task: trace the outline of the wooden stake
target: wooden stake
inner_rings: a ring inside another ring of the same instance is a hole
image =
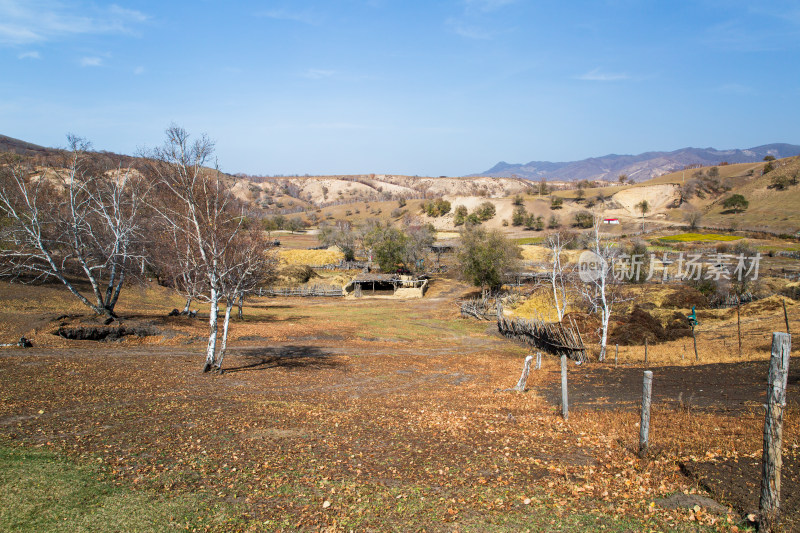
[[[782,302],[783,306],[784,316],[786,328],[786,332],[787,334],[791,334],[790,332],[788,316],[786,308],[785,299],[783,299]]]
[[[618,354],[619,344],[617,343],[615,347],[615,367],[617,366],[618,362]]]
[[[639,453],[639,457],[645,457],[649,446],[650,409],[651,405],[652,382],[653,376],[652,371],[644,371],[642,404],[641,411],[640,430]]]
[[[740,312],[740,298],[737,299],[737,325],[738,347],[738,352],[740,358],[742,355],[742,342],[741,333]]]
[[[536,356],[536,362],[535,369],[537,370],[541,368],[541,359],[542,355],[541,352],[537,351]]]
[[[526,387],[527,381],[531,366],[531,362],[533,359],[533,355],[528,355],[525,359],[522,373],[520,378],[516,386],[512,390],[519,392],[524,392]]]
[[[565,354],[561,354],[561,378],[562,400],[562,416],[565,421],[568,420],[569,413],[568,402],[567,377],[567,358]]]
[[[782,457],[781,453],[783,416],[786,403],[786,390],[791,343],[791,335],[774,331],[768,381],[766,413],[763,436],[763,449],[761,491],[759,506],[759,531],[771,532],[778,530],[780,515],[780,497]]]
[[[695,333],[695,328],[693,324],[692,329],[692,334],[694,346],[695,358],[696,362],[700,360],[699,359],[697,348],[696,338]]]
[[[648,342],[646,338],[645,339],[645,344],[644,342],[645,351],[645,355],[644,359],[645,365],[646,367],[648,363]]]

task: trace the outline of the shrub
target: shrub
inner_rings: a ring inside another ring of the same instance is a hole
[[[461,246],[457,255],[460,273],[464,279],[483,289],[498,290],[503,284],[506,273],[518,271],[518,262],[521,255],[519,247],[507,239],[497,230],[488,231],[479,227],[467,229],[462,235]]]
[[[513,210],[512,217],[512,226],[520,226],[524,224],[527,216],[527,212],[524,206],[518,206]]]
[[[460,205],[455,208],[453,221],[455,226],[459,226],[465,223],[468,212],[467,207]]]
[[[684,220],[688,223],[691,230],[696,230],[698,227],[702,219],[702,213],[698,210],[691,210],[686,212],[684,216]]]
[[[451,208],[450,202],[440,198],[435,200],[423,203],[421,207],[422,211],[429,216],[433,217],[437,217],[442,216],[450,212]]]
[[[563,198],[559,197],[551,197],[551,202],[550,209],[554,210],[561,209],[563,206]]]
[[[540,231],[544,229],[544,221],[542,216],[538,216],[531,214],[526,217],[525,227],[531,230]]]
[[[777,173],[771,178],[771,183],[770,187],[779,190],[784,190],[798,183],[798,176],[797,174],[790,176],[785,174]]]
[[[474,213],[481,222],[489,220],[494,217],[496,213],[496,209],[494,203],[487,201],[480,204]]]
[[[580,228],[589,228],[593,226],[594,221],[592,213],[586,210],[575,213],[574,218],[573,225]]]
[[[728,198],[723,202],[723,206],[727,209],[732,209],[736,213],[747,209],[749,205],[749,201],[741,194],[734,194]]]

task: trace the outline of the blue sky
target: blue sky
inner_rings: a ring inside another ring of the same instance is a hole
[[[226,171],[259,174],[387,173],[429,175],[461,175],[486,170],[500,160],[517,163],[533,160],[567,161],[614,153],[636,153],[685,147],[744,148],[774,142],[800,143],[800,5],[795,1],[742,2],[735,0],[657,1],[393,0],[294,1],[100,1],[0,0],[0,133],[47,146],[64,146],[66,132],[88,137],[97,149],[127,153],[160,144],[171,122],[215,139],[220,166]]]

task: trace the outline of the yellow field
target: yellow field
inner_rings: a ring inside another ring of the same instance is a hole
[[[329,249],[325,250],[280,250],[279,255],[281,262],[290,265],[321,265],[337,263],[344,258],[344,254],[337,249]]]
[[[552,322],[558,322],[558,317],[555,309],[552,290],[548,287],[542,287],[531,295],[521,304],[511,310],[510,316],[528,319],[539,318]],[[575,311],[572,305],[567,305],[566,313]],[[569,297],[573,300],[579,296],[572,293]]]
[[[712,234],[682,233],[683,234],[661,237],[658,240],[667,241],[687,242],[708,241],[730,241],[742,239],[744,237],[732,235]]]
[[[522,251],[522,258],[528,261],[543,262],[547,262],[551,260],[551,252],[546,246],[526,245],[521,247]],[[569,263],[573,263],[577,262],[582,252],[581,250],[564,250],[562,253],[562,261]]]

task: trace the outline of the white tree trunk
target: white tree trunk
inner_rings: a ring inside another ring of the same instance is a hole
[[[608,333],[611,311],[606,302],[604,301],[601,312],[601,334],[600,345],[601,349],[599,359],[600,362],[604,362],[607,348]]]
[[[212,287],[210,294],[210,302],[211,300],[209,323],[210,331],[208,341],[205,364],[202,372],[207,372],[215,366],[216,356],[216,348],[218,328],[218,319],[219,295],[216,289]]]
[[[233,302],[230,298],[226,302],[226,307],[223,325],[222,345],[221,348],[218,361],[216,367],[218,372],[222,374],[222,366],[224,357],[226,352],[229,327],[231,312],[232,312]]]

